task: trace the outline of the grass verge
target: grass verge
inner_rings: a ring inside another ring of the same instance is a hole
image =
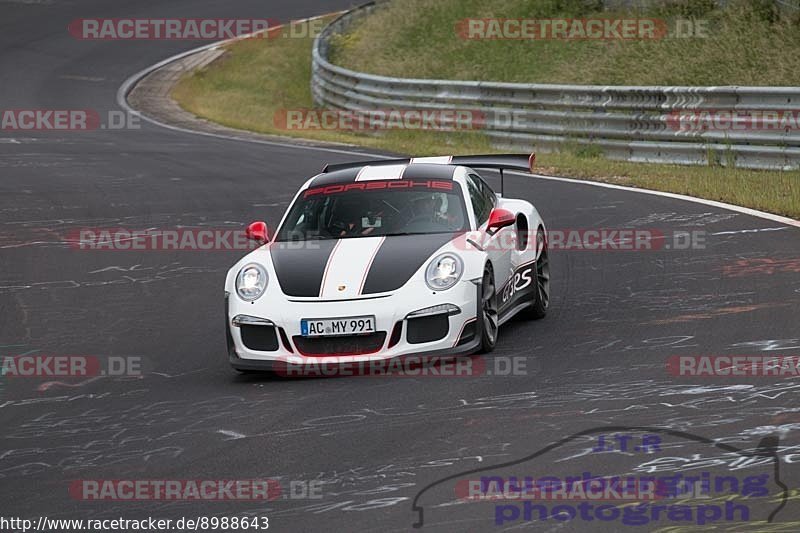
[[[174,89],[172,96],[187,111],[230,127],[265,133],[316,140],[348,143],[395,152],[419,155],[462,154],[492,151],[486,139],[478,133],[451,133],[413,130],[389,131],[379,136],[339,131],[286,130],[276,124],[275,116],[288,109],[311,108],[310,75],[311,38],[247,39],[228,46],[223,57],[204,68],[185,76]],[[608,160],[584,150],[537,154],[537,171],[546,174],[586,179],[690,195],[749,207],[800,219],[800,172],[773,172],[711,167],[646,164]]]
[[[603,4],[624,4],[605,0],[403,0],[390,3],[352,26],[346,34],[335,41],[332,58],[335,63],[358,71],[402,77],[475,80],[534,83],[620,85],[676,85],[707,86],[724,85],[797,86],[800,82],[800,11],[781,11],[776,0],[653,0],[646,2],[626,2],[629,8],[622,12],[604,9]],[[456,29],[459,22],[471,18],[544,19],[577,19],[588,18],[655,19],[663,22],[667,34],[664,38],[635,40],[617,39],[464,39]]]

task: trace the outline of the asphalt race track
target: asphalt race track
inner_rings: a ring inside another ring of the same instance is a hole
[[[238,227],[261,218],[274,226],[299,185],[327,162],[344,162],[358,157],[311,148],[271,146],[177,132],[144,122],[141,129],[83,132],[1,132],[0,142],[0,355],[67,354],[143,358],[144,376],[57,380],[6,378],[0,391],[0,516],[30,518],[171,518],[207,516],[267,516],[276,531],[405,531],[420,519],[411,504],[423,488],[424,528],[433,531],[498,531],[532,524],[511,520],[496,527],[494,503],[457,504],[448,475],[467,480],[469,470],[557,476],[620,472],[716,473],[769,476],[770,495],[753,504],[751,522],[737,530],[767,530],[762,521],[783,501],[781,483],[792,490],[799,485],[800,380],[789,377],[674,377],[665,370],[668,357],[676,355],[800,355],[800,228],[696,203],[626,191],[522,176],[507,176],[506,193],[533,201],[553,229],[632,228],[703,232],[704,249],[633,251],[551,251],[552,299],[549,317],[534,323],[513,321],[502,329],[497,350],[482,362],[488,371],[471,377],[283,379],[236,374],[227,364],[223,323],[223,284],[225,272],[242,251],[87,251],[68,246],[62,236],[82,227]],[[0,0],[0,108],[116,110],[115,92],[127,77],[166,57],[204,43],[180,41],[78,41],[67,33],[68,22],[79,17],[269,17],[288,20],[349,7],[346,1],[190,1]],[[321,498],[284,497],[263,502],[83,501],[70,496],[70,483],[83,479],[258,479],[321,483]],[[655,452],[589,453],[598,435],[627,433],[620,426],[654,426],[692,434],[695,440],[660,432],[663,450]],[[552,519],[533,529],[615,531],[624,526],[599,520],[563,522]],[[775,517],[772,531],[797,531],[800,512],[791,498]],[[736,453],[709,441],[747,450],[771,435],[781,440],[770,451]],[[595,431],[526,460],[544,446],[585,430]],[[495,361],[524,361],[525,371],[509,377]],[[638,528],[647,531],[683,524],[663,520]],[[521,466],[492,471],[492,466],[523,459]]]

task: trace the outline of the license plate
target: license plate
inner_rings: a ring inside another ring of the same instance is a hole
[[[358,316],[356,317],[339,318],[305,319],[301,319],[301,335],[305,337],[330,336],[349,335],[366,334],[375,332],[375,316]]]

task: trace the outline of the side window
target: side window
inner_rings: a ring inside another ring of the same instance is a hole
[[[479,180],[474,174],[469,174],[466,179],[467,183],[468,191],[477,222],[477,227],[487,221],[490,209],[486,210],[486,202]]]
[[[481,187],[483,195],[489,211],[491,211],[496,205],[497,201],[497,197],[493,190],[486,183],[483,179],[476,175],[478,183]]]
[[[476,215],[478,225],[480,225],[488,220],[489,214],[496,204],[496,196],[493,192],[477,174],[468,174],[468,180],[470,191],[470,195]]]

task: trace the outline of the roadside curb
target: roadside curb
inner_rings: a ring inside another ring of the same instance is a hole
[[[171,90],[185,73],[207,66],[224,54],[223,46],[254,35],[245,35],[236,38],[212,43],[171,56],[144,69],[127,78],[119,88],[116,95],[117,104],[127,112],[155,125],[176,131],[225,139],[298,149],[307,149],[379,159],[387,156],[381,153],[360,151],[358,145],[320,141],[284,136],[265,134],[232,128],[199,117],[181,108],[170,96]],[[326,14],[304,20],[309,21],[331,15]]]

